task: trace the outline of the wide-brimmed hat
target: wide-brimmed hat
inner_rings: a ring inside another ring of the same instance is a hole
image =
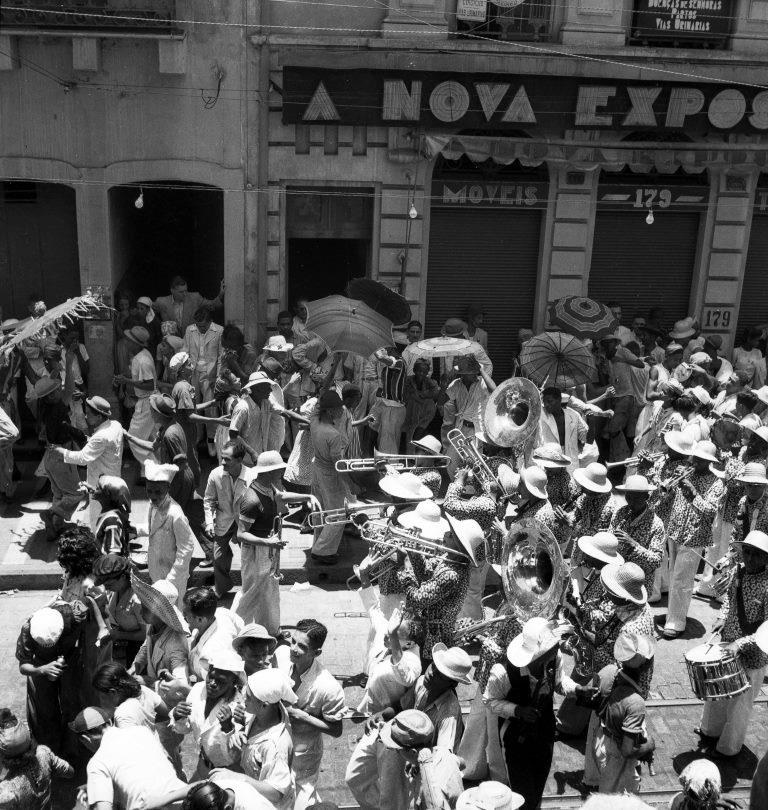
[[[691,454],[691,457],[716,463],[720,460],[717,455],[717,449],[714,443],[708,440],[702,440],[697,442]]]
[[[620,564],[609,564],[602,568],[600,574],[602,584],[610,593],[620,599],[629,601],[638,605],[647,604],[647,591],[645,585],[645,572],[634,562],[625,562]]]
[[[461,337],[468,327],[467,323],[458,318],[451,318],[446,320],[441,330],[441,335],[447,337]]]
[[[768,534],[759,530],[752,530],[745,536],[744,540],[739,543],[740,546],[748,545],[768,555]]]
[[[577,484],[590,492],[599,493],[609,493],[612,489],[612,485],[607,476],[607,468],[601,464],[596,462],[592,462],[585,467],[577,469],[573,472],[573,477]]]
[[[695,334],[696,330],[694,326],[694,319],[689,317],[675,322],[673,328],[669,333],[669,337],[674,340],[683,340],[691,338]]]
[[[552,442],[541,445],[533,450],[532,459],[535,464],[545,469],[563,468],[568,467],[571,463],[571,459],[563,453],[560,446],[556,443]]]
[[[631,660],[636,656],[640,656],[646,660],[649,660],[654,657],[655,649],[655,644],[653,639],[647,635],[635,632],[621,631],[614,644],[613,651],[615,659],[620,663],[624,663]]]
[[[263,347],[263,351],[280,352],[287,352],[293,349],[294,345],[286,341],[285,337],[281,335],[273,335],[268,338],[267,342]]]
[[[381,490],[391,496],[406,500],[425,500],[430,499],[434,496],[432,492],[415,473],[409,472],[404,472],[400,473],[394,472],[386,475],[380,480],[378,485]]]
[[[0,755],[9,758],[17,757],[23,754],[29,750],[32,744],[32,740],[30,732],[26,723],[17,720],[15,724],[9,727],[0,730]]]
[[[150,458],[145,460],[144,465],[144,476],[148,482],[164,482],[170,484],[176,474],[179,470],[178,466],[174,464],[159,464]]]
[[[272,381],[264,371],[255,371],[250,375],[247,383],[243,387],[244,390],[250,390],[254,387],[260,385],[267,385],[271,387]]]
[[[159,580],[150,585],[131,573],[131,585],[136,596],[141,604],[157,616],[169,627],[176,632],[185,635],[189,635],[189,628],[181,612],[176,604],[178,600],[178,591],[172,583],[166,580]]]
[[[399,524],[405,528],[421,530],[421,537],[428,540],[442,540],[446,532],[450,530],[450,524],[442,515],[440,507],[432,500],[424,500],[412,510],[400,514],[397,519]]]
[[[41,399],[54,391],[62,389],[62,382],[60,379],[48,376],[42,377],[36,381],[33,388],[34,398]]]
[[[508,645],[506,654],[509,661],[516,667],[520,668],[527,667],[530,663],[548,652],[559,644],[560,639],[555,630],[555,623],[537,615],[525,622],[520,633]]]
[[[756,429],[752,432],[764,442],[768,443],[768,426],[762,425]]]
[[[420,748],[429,745],[433,740],[435,731],[434,726],[428,715],[421,711],[413,709],[409,709],[400,712],[380,729],[379,738],[386,747],[391,749]]]
[[[592,558],[610,564],[615,563],[620,564],[624,561],[622,556],[618,552],[618,547],[619,543],[617,537],[613,534],[609,532],[598,532],[593,535],[585,535],[579,538],[577,542],[578,547],[583,553]]]
[[[758,400],[764,404],[768,404],[768,385],[764,385],[759,388],[753,389],[753,393],[757,396]]]
[[[442,442],[434,436],[430,434],[427,434],[420,439],[413,440],[411,444],[415,447],[428,453],[434,455],[438,455],[442,453]]]
[[[458,647],[449,648],[443,643],[436,643],[432,648],[432,661],[437,670],[446,677],[457,682],[465,684],[471,683],[470,674],[472,670],[472,661],[466,651]]]
[[[755,462],[746,464],[741,473],[735,478],[738,482],[746,484],[751,484],[768,485],[768,477],[766,477],[766,469],[764,465],[760,463]]]
[[[135,326],[123,332],[124,336],[130,341],[143,347],[144,349],[148,347],[150,339],[150,332],[145,327],[139,326]]]
[[[751,432],[755,432],[763,425],[760,417],[753,413],[750,413],[746,415],[738,422],[739,426]]]
[[[511,465],[505,464],[500,464],[497,471],[497,478],[505,495],[510,495],[516,491],[519,485],[520,475],[512,469]]]
[[[522,469],[521,477],[527,490],[536,497],[547,500],[548,496],[546,487],[547,485],[547,478],[545,470],[538,466],[533,466]]]
[[[175,402],[172,397],[164,394],[152,394],[149,398],[150,409],[159,414],[166,417],[174,417],[176,410]]]
[[[462,792],[456,803],[455,810],[517,810],[525,804],[525,799],[522,795],[511,790],[508,786],[496,781],[485,781],[474,787],[470,788]]]
[[[256,700],[269,704],[275,704],[279,702],[294,704],[299,700],[292,687],[291,680],[283,670],[275,668],[268,668],[256,672],[250,675],[247,680],[247,687]]]
[[[477,551],[484,542],[484,532],[477,521],[470,519],[460,520],[447,513],[446,513],[448,521],[455,535],[459,541],[462,547],[469,557],[473,566],[477,567]]]
[[[629,492],[646,493],[655,493],[656,487],[651,484],[645,476],[637,474],[626,477],[624,484],[615,487],[615,491],[627,493]]]
[[[88,706],[81,710],[72,721],[67,724],[70,730],[77,734],[82,734],[110,724],[112,721],[112,714],[106,710],[96,706]]]
[[[112,417],[111,405],[105,398],[98,396],[93,396],[85,399],[85,405],[93,411],[103,416],[110,418]]]
[[[664,435],[664,442],[670,449],[682,456],[690,456],[696,446],[696,442],[691,433],[684,430],[680,431],[676,430],[669,430]]]
[[[270,634],[263,625],[255,623],[248,623],[232,641],[232,648],[239,654],[241,654],[242,644],[246,639],[263,640],[269,642],[272,653],[277,645],[277,639]]]
[[[44,648],[51,648],[58,642],[64,630],[64,618],[61,612],[50,607],[45,607],[37,610],[29,619],[29,628],[30,636],[37,645]]]
[[[260,474],[286,468],[288,466],[278,451],[274,450],[268,450],[259,454],[256,463],[252,469],[253,474],[257,476]]]

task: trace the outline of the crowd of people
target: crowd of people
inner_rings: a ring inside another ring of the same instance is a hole
[[[693,592],[719,606],[711,628],[745,673],[747,686],[728,700],[706,701],[698,729],[701,757],[684,769],[674,808],[724,808],[718,766],[739,756],[768,663],[768,395],[761,331],[751,330],[730,360],[720,355],[721,341],[687,317],[665,330],[658,310],[625,326],[616,303],[617,331],[593,341],[595,376],[569,391],[547,384],[541,391],[541,417],[520,445],[496,446],[483,423],[486,405],[496,388],[482,309],[446,321],[440,333],[471,342],[463,356],[430,359],[418,348],[423,326],[414,320],[370,357],[336,353],[307,328],[307,301],[279,315],[274,333],[259,350],[246,342],[240,328],[213,322],[223,295],[207,301],[176,277],[167,298],[117,296],[114,396],[107,398],[88,389],[88,357],[75,328],[44,331],[3,356],[3,493],[14,497],[13,441],[18,435],[22,396],[45,450],[37,472],[51,483],[51,503],[42,520],[65,576],[58,595],[27,618],[15,649],[27,695],[26,719],[0,712],[0,808],[51,807],[51,781],[86,769],[79,804],[99,810],[150,810],[175,804],[189,810],[329,807],[317,791],[325,736],[339,737],[347,717],[361,724],[344,779],[361,809],[537,808],[542,800],[557,738],[585,738],[584,807],[640,808],[641,766],[655,757],[648,710],[657,644],[684,634]],[[364,696],[354,707],[321,659],[330,630],[314,617],[284,628],[280,613],[281,524],[287,514],[313,532],[310,566],[337,566],[344,533],[370,546],[355,573],[362,608],[370,619]],[[519,526],[548,553],[530,600],[515,605],[506,589],[486,599],[490,579],[509,585]],[[127,469],[131,464],[150,504],[146,526],[134,526]],[[768,807],[768,759],[754,775],[752,807]],[[232,544],[240,545],[242,587],[234,594]],[[198,754],[185,772],[180,748],[187,737]],[[461,684],[475,691],[466,716],[456,694]],[[668,593],[667,615],[657,625],[651,607]],[[210,584],[188,587],[193,566],[202,571]],[[557,610],[546,610],[540,591],[554,590]],[[378,513],[348,504],[352,497],[375,503]],[[6,320],[0,328],[9,337],[19,326]],[[366,459],[359,474],[344,462]]]

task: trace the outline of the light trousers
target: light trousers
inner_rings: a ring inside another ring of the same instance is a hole
[[[479,620],[483,619],[483,613],[481,601],[483,596],[487,574],[489,567],[488,561],[484,560],[477,567],[471,566],[469,570],[469,580],[466,595],[459,613],[459,618],[469,618]]]
[[[151,415],[149,403],[149,396],[137,399],[129,427],[129,433],[134,436],[148,441],[155,431],[155,425]],[[154,458],[153,452],[136,446],[132,444],[130,446],[131,451],[138,462],[143,467],[144,461],[149,458]]]
[[[730,700],[712,701],[705,701],[701,723],[701,732],[706,735],[719,738],[716,748],[717,752],[727,756],[732,756],[739,753],[744,743],[755,699],[758,695],[768,668],[764,667],[746,671],[751,683],[751,688]]]
[[[317,768],[313,770],[294,770],[295,792],[294,810],[305,810],[321,803],[321,799],[317,791],[317,784],[319,776],[319,763]]]
[[[718,560],[727,553],[728,548],[733,529],[733,523],[724,521],[719,513],[713,525],[713,545],[707,550],[706,557],[707,564],[705,566],[703,576],[697,587],[697,592],[705,596],[713,597],[717,596],[715,589],[715,576],[714,567]]]
[[[671,543],[670,550],[670,580],[669,597],[665,630],[682,631],[686,629],[687,615],[693,591],[695,577],[704,549],[693,549]]]
[[[462,775],[464,779],[480,781],[488,779],[508,785],[506,766],[499,737],[498,722],[499,718],[487,709],[482,700],[482,691],[478,686],[475,696],[471,703],[463,734],[456,754],[465,761],[465,769]]]
[[[596,730],[594,742],[596,761],[600,770],[599,793],[619,794],[625,791],[631,793],[639,793],[641,781],[636,769],[637,761],[636,757],[624,758],[618,745],[612,738],[607,736],[600,725]]]
[[[668,539],[664,548],[660,566],[655,570],[652,590],[648,597],[651,604],[660,600],[663,593],[667,593],[669,589],[669,579],[670,569],[668,549],[669,545]]]
[[[404,404],[389,404],[382,399],[378,397],[371,411],[376,417],[378,424],[378,432],[377,449],[381,452],[391,454],[399,454],[400,441],[406,416],[406,408]]]

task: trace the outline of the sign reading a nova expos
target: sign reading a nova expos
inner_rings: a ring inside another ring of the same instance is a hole
[[[756,133],[768,130],[768,91],[746,87],[729,87],[723,84],[659,83],[518,75],[359,70],[338,70],[285,66],[283,70],[283,122],[288,123],[334,123],[356,125],[421,126],[456,129],[523,129],[550,133],[572,128],[683,131],[692,135],[714,130]]]

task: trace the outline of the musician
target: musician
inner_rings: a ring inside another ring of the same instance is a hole
[[[429,661],[433,645],[439,642],[452,644],[455,622],[466,595],[469,578],[468,558],[474,565],[476,551],[484,541],[482,529],[473,521],[464,521],[460,524],[454,523],[454,530],[441,514],[440,509],[433,501],[423,501],[413,510],[400,515],[398,521],[404,528],[421,530],[421,537],[432,542],[441,540],[447,551],[430,558],[401,549],[398,553],[398,566],[397,581],[405,596],[406,609],[423,620],[425,625],[425,638],[421,654]]]
[[[768,461],[768,428],[762,426],[759,417],[750,413],[738,423],[742,433],[748,436],[746,445],[726,459],[723,478],[724,494],[713,529],[713,544],[707,551],[707,564],[704,570],[704,574],[694,593],[707,597],[718,597],[714,585],[715,576],[714,567],[719,559],[725,554],[731,541],[740,502],[745,493],[745,483],[740,480],[748,464],[759,463],[764,469]],[[752,477],[759,474],[753,470]],[[758,500],[756,494],[753,500]]]
[[[670,567],[670,592],[668,609],[663,634],[664,639],[675,639],[684,633],[695,577],[702,553],[712,542],[712,526],[723,490],[722,481],[710,470],[710,465],[718,461],[716,446],[711,441],[698,441],[691,454],[692,473],[677,483],[669,520],[666,526]]]
[[[487,538],[491,530],[496,516],[496,499],[491,492],[491,487],[485,484],[467,467],[463,467],[457,472],[455,480],[447,487],[443,503],[443,509],[446,515],[461,521],[471,519],[476,521]],[[477,550],[477,566],[471,568],[466,596],[459,615],[468,618],[481,619],[483,615],[481,602],[483,595],[488,568],[486,544],[482,543]]]
[[[650,498],[655,489],[643,475],[632,475],[627,478],[624,484],[616,487],[616,491],[622,493],[626,500],[626,505],[619,508],[611,520],[610,529],[619,539],[619,551],[626,562],[635,562],[645,573],[645,584],[649,594],[652,590],[656,572],[661,565],[666,537],[663,523],[649,504]]]
[[[742,561],[726,595],[715,629],[719,629],[721,638],[728,648],[737,654],[745,666],[752,688],[729,700],[705,702],[701,725],[701,734],[713,752],[721,757],[732,758],[740,753],[745,737],[754,702],[762,685],[768,666],[767,647],[764,633],[755,634],[762,623],[768,619],[768,534],[757,530],[749,532],[739,546]]]
[[[592,462],[585,467],[575,470],[573,474],[573,485],[576,491],[571,501],[573,511],[568,511],[569,504],[554,508],[555,515],[558,520],[566,522],[569,528],[570,538],[593,534],[597,531],[608,529],[616,507],[611,499],[612,485],[607,476],[607,468],[596,462]],[[574,563],[578,564],[578,548],[574,552]],[[570,554],[571,544],[569,540],[565,556]]]
[[[559,636],[555,633],[555,624],[542,617],[533,617],[524,624],[521,633],[508,645],[505,663],[497,663],[492,667],[484,695],[484,701],[490,710],[498,719],[498,732],[506,765],[508,785],[526,798],[522,810],[534,810],[539,806],[552,762],[555,734],[555,721],[553,699],[555,690],[564,695],[574,694],[582,689],[564,674],[559,648]]]
[[[668,389],[662,386],[672,377],[674,370],[682,363],[683,351],[683,346],[673,342],[666,347],[663,361],[659,364],[653,365],[650,369],[645,391],[646,404],[639,414],[636,427],[636,435],[635,452],[648,448],[655,435],[661,413],[669,397]]]
[[[554,509],[571,504],[578,493],[578,487],[572,483],[570,472],[572,463],[571,458],[563,454],[559,444],[552,442],[541,445],[534,449],[532,455],[532,463],[544,469],[547,475],[547,492],[550,503]]]
[[[557,533],[561,531],[561,524],[557,521],[552,507],[548,500],[547,485],[547,477],[545,472],[541,467],[533,466],[521,470],[518,486],[519,499],[516,505],[510,503],[507,507],[504,521],[508,529],[513,522],[526,518],[533,518],[547,527],[557,538]]]
[[[443,476],[440,468],[433,466],[434,462],[424,459],[418,468],[412,470],[419,478],[432,492],[434,497],[438,497],[443,481]],[[438,438],[429,433],[418,439],[414,440],[410,443],[414,450],[415,454],[436,457],[442,455],[442,444]]]
[[[542,402],[543,408],[539,425],[539,446],[554,444],[559,448],[567,459],[566,468],[571,472],[578,468],[578,457],[587,440],[588,428],[587,424],[577,411],[562,404],[562,389],[551,386],[544,389],[542,393]]]

